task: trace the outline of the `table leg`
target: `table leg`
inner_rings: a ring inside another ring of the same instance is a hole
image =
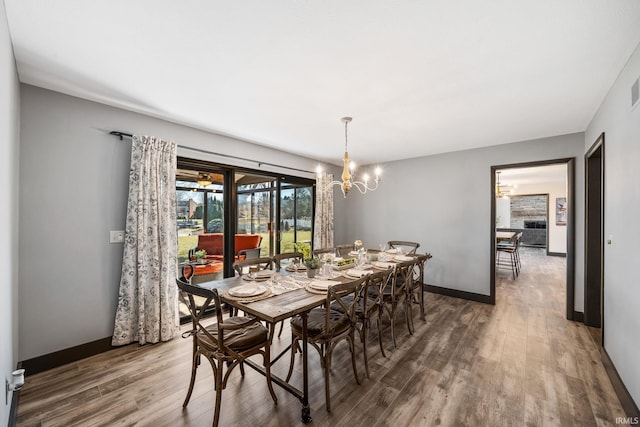
[[[302,342],[303,364],[303,389],[302,408],[301,417],[303,423],[308,424],[312,421],[310,411],[308,395],[309,395],[308,382],[308,342],[307,329],[308,313],[306,312],[301,314],[302,320]]]

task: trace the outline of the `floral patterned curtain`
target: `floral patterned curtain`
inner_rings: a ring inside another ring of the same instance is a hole
[[[325,248],[334,246],[334,215],[333,192],[333,187],[329,185],[333,180],[333,174],[322,173],[317,175],[316,180],[316,198],[314,232],[314,239],[313,237],[314,248]]]
[[[177,238],[176,225],[176,196],[175,187],[176,165],[176,144],[150,136],[133,135],[133,139],[123,261],[118,304],[112,341],[112,345],[124,345],[136,341],[142,344],[171,340],[178,333],[178,307],[176,281]]]

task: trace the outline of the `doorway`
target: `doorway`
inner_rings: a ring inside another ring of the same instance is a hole
[[[545,192],[549,194],[548,202],[549,206],[545,222],[546,251],[547,255],[566,256],[565,286],[566,290],[566,318],[570,320],[574,319],[574,282],[575,252],[574,245],[575,239],[574,178],[575,160],[570,158],[545,161],[491,166],[491,209],[490,302],[495,305],[496,297],[496,231],[498,227],[497,205],[500,200],[497,196],[498,192],[503,193],[508,186],[503,177],[501,188],[497,189],[497,172],[531,169],[547,166],[559,166],[562,171],[564,182],[561,194],[557,194],[553,191],[542,191],[531,186],[526,192],[532,194]],[[558,235],[562,240],[561,250],[556,252]],[[541,230],[535,229],[533,233],[542,235]],[[541,220],[531,220],[537,224],[541,224]],[[557,228],[555,233],[551,228]],[[523,225],[523,235],[525,230]]]
[[[584,305],[584,325],[601,328],[604,322],[603,315],[604,295],[603,291],[604,285],[604,133],[602,133],[585,155],[585,272]],[[602,345],[604,342],[604,334],[601,335]]]

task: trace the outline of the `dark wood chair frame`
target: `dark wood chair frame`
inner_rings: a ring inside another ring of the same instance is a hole
[[[331,412],[330,393],[330,375],[332,355],[337,344],[344,339],[348,342],[351,354],[353,372],[356,382],[360,384],[355,357],[355,347],[354,338],[358,319],[355,312],[357,301],[356,295],[359,295],[368,278],[365,276],[359,279],[349,282],[337,284],[328,288],[325,304],[323,308],[312,309],[310,317],[315,309],[324,312],[325,323],[323,329],[318,333],[307,332],[309,342],[319,353],[321,365],[324,373],[326,404],[326,411]],[[295,316],[292,320],[292,339],[290,368],[286,379],[287,383],[292,375],[295,359],[295,355],[299,348],[298,341],[302,340],[302,330],[298,333],[293,326]],[[336,330],[330,318],[336,314],[336,310],[332,309],[337,305],[341,307],[340,311],[343,316],[347,316],[348,327]]]
[[[414,303],[418,303],[420,308],[420,316],[421,320],[426,321],[425,314],[424,291],[424,275],[427,261],[432,258],[431,254],[428,253],[424,254],[416,254],[415,256],[416,264],[413,273],[413,281],[412,286],[407,288],[408,293],[407,298]],[[409,303],[410,317],[412,330],[415,331],[413,320],[412,307]]]
[[[410,317],[411,311],[410,307],[411,301],[408,297],[409,294],[407,290],[409,287],[413,288],[413,272],[417,262],[416,258],[411,260],[402,262],[396,264],[390,287],[385,288],[383,296],[383,309],[387,314],[390,320],[390,326],[393,345],[397,348],[395,329],[395,318],[398,312],[399,305],[403,305],[407,327],[410,334],[413,334]]]
[[[363,354],[365,365],[365,373],[369,379],[369,371],[367,347],[367,337],[370,331],[371,323],[371,319],[375,316],[380,350],[383,357],[386,357],[382,339],[382,324],[383,302],[384,291],[387,286],[391,286],[393,271],[393,267],[386,270],[373,273],[367,276],[368,279],[365,286],[359,296],[359,300],[356,309],[356,314],[360,327],[356,327],[363,345]]]
[[[336,255],[342,257],[347,256],[351,253],[350,252],[354,250],[354,244],[343,244],[339,245],[336,245],[335,249],[336,253]]]
[[[258,266],[260,270],[273,269],[273,258],[269,257],[258,257],[256,258],[250,258],[234,262],[233,267],[237,274],[241,277],[244,273],[244,267]]]
[[[296,252],[289,252],[277,254],[272,257],[275,270],[280,270],[282,266],[281,267],[281,262],[288,259],[303,261],[303,254],[300,252],[294,251]]]
[[[404,241],[394,240],[392,241],[388,241],[388,244],[389,248],[394,248],[403,247],[412,248],[406,253],[410,255],[412,254],[416,254],[417,249],[421,246],[418,242]]]
[[[220,298],[216,289],[211,290],[191,285],[183,277],[176,280],[180,293],[192,316],[192,329],[182,334],[183,339],[192,336],[193,342],[192,368],[189,388],[183,405],[184,409],[188,404],[193,391],[198,367],[203,356],[209,361],[212,367],[214,377],[215,401],[213,427],[217,426],[219,421],[222,391],[226,386],[230,374],[235,367],[239,365],[243,377],[244,371],[243,363],[246,358],[258,354],[263,356],[263,363],[269,392],[275,404],[277,404],[277,399],[272,384],[271,376],[270,345],[270,337],[267,330],[264,340],[250,347],[238,350],[229,347],[225,342],[225,332],[243,329],[258,324],[260,328],[264,328],[256,318],[247,317],[231,323],[229,319],[223,320]],[[203,314],[213,301],[215,305],[217,320],[215,324],[205,327],[201,322]],[[206,299],[203,305],[197,305],[194,296]],[[223,376],[225,364],[227,369]]]

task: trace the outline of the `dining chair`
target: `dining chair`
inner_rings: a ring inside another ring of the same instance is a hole
[[[249,267],[256,266],[261,270],[272,269],[274,264],[272,257],[258,257],[256,258],[250,258],[234,262],[233,267],[236,272],[239,276],[242,276],[249,271]]]
[[[324,248],[314,249],[313,252],[313,256],[320,256],[326,254],[333,254],[335,253],[335,249],[331,247],[332,248],[326,247],[328,248]]]
[[[241,373],[244,377],[243,361],[249,357],[255,355],[262,355],[268,390],[275,404],[277,404],[277,398],[272,385],[271,376],[270,343],[268,331],[255,317],[229,317],[223,320],[220,297],[216,289],[211,290],[191,285],[183,277],[176,280],[180,293],[180,297],[187,306],[191,315],[192,329],[182,334],[183,338],[192,337],[193,345],[191,379],[183,407],[186,408],[192,395],[196,377],[197,369],[203,355],[212,366],[214,379],[215,399],[213,426],[217,426],[219,422],[222,392],[225,388],[230,374],[235,367],[240,365]],[[203,315],[212,302],[216,309],[216,323],[206,326],[202,324]],[[204,303],[200,304],[196,303],[196,298],[204,298]]]
[[[411,302],[407,297],[408,293],[407,289],[413,286],[413,272],[417,262],[415,258],[410,260],[401,262],[395,265],[395,272],[392,276],[391,286],[387,286],[384,290],[383,295],[383,307],[390,319],[391,333],[394,348],[397,347],[395,328],[395,319],[399,308],[402,304],[405,315],[405,319],[409,333],[413,334],[410,322],[410,306]]]
[[[350,252],[354,250],[354,244],[340,244],[342,245],[337,245],[335,248],[336,255],[342,257],[347,256],[351,253]]]
[[[288,252],[277,254],[272,257],[275,270],[280,270],[282,267],[282,261],[287,260],[303,262],[303,253],[295,251],[293,252]]]
[[[416,242],[406,241],[399,241],[395,240],[393,241],[388,241],[388,247],[391,249],[397,249],[401,248],[405,254],[415,254],[417,250],[420,246],[420,244]]]
[[[357,318],[355,313],[357,301],[356,295],[360,294],[361,289],[368,278],[365,276],[350,282],[338,283],[328,288],[324,307],[313,308],[308,314],[307,327],[308,343],[314,347],[319,353],[321,366],[324,372],[326,403],[326,411],[331,412],[330,395],[330,375],[332,354],[337,344],[344,340],[348,342],[351,353],[352,366],[356,383],[361,384],[358,376],[355,355],[354,337],[356,328]],[[303,321],[301,316],[297,315],[290,320],[291,325],[292,339],[290,368],[286,379],[287,383],[292,375],[295,359],[295,355],[298,350],[298,342],[303,338]],[[340,311],[333,308],[336,304],[342,307]]]
[[[356,312],[357,322],[356,326],[363,348],[363,353],[366,377],[369,378],[369,372],[367,346],[367,337],[370,332],[371,320],[375,317],[380,350],[383,357],[386,357],[384,350],[382,339],[382,325],[383,297],[385,288],[390,285],[392,280],[393,268],[388,269],[370,274],[362,290],[358,296],[358,300],[356,306]]]
[[[256,258],[250,258],[234,262],[233,267],[238,276],[242,276],[249,272],[250,267],[256,266],[260,270],[273,270],[273,259],[270,257],[258,257]],[[229,307],[230,315],[237,315],[239,310],[232,308],[234,307]]]
[[[418,303],[420,308],[420,318],[424,321],[425,319],[424,288],[424,274],[427,261],[432,258],[432,254],[427,253],[423,254],[416,254],[415,259],[416,263],[413,272],[413,278],[412,285],[406,288],[409,292],[407,296],[410,301],[414,303]],[[410,315],[409,316],[412,328],[415,332],[413,325],[412,304],[409,304]]]

